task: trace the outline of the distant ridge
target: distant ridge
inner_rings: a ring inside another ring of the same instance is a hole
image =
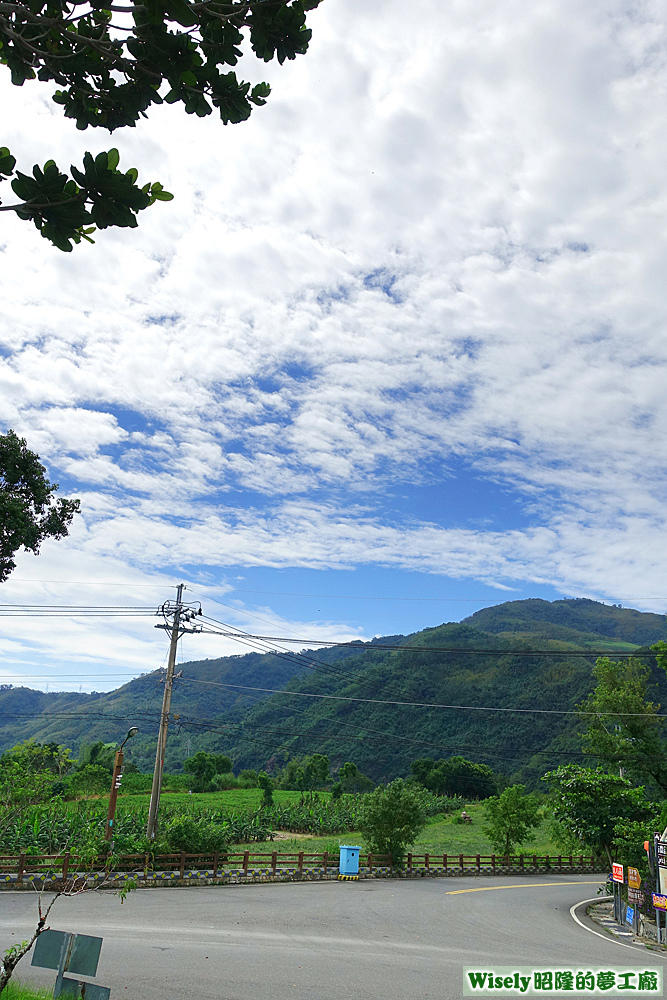
[[[310,650],[311,657],[329,664],[333,671],[321,672],[291,657],[255,653],[180,664],[185,678],[175,686],[166,767],[178,771],[187,755],[201,748],[229,752],[238,767],[275,768],[289,757],[317,751],[328,754],[333,766],[352,759],[377,781],[409,773],[410,761],[420,757],[446,757],[457,753],[490,765],[510,777],[537,786],[543,771],[579,757],[581,725],[576,715],[553,715],[553,709],[569,712],[591,691],[594,658],[568,654],[583,649],[633,652],[667,636],[667,617],[582,599],[549,602],[531,598],[482,609],[458,623],[445,623],[408,636],[381,637],[354,647]],[[0,751],[22,739],[55,740],[77,751],[81,742],[118,740],[134,724],[141,732],[129,746],[131,759],[143,770],[152,769],[158,716],[162,697],[161,674],[155,670],[105,694],[42,693],[23,688],[0,690]],[[655,668],[653,699],[667,706],[667,676]],[[529,709],[524,714],[470,711],[460,706]],[[459,706],[448,709],[382,704],[390,701]],[[270,693],[252,688],[324,695],[317,699]],[[556,651],[558,655],[522,655],[522,648]],[[454,647],[462,652],[449,653],[415,647]],[[496,649],[498,654],[481,654],[481,648]]]

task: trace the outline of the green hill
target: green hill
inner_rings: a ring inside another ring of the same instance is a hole
[[[460,623],[445,624],[408,636],[394,636],[345,648],[309,651],[309,656],[329,665],[322,668],[301,658],[258,653],[182,664],[183,678],[176,682],[166,766],[177,771],[188,753],[203,749],[229,752],[238,767],[275,769],[290,757],[316,751],[328,754],[334,766],[351,759],[378,781],[408,773],[412,759],[459,754],[490,765],[513,779],[535,784],[545,770],[578,757],[580,722],[569,712],[591,691],[595,649],[626,651],[643,648],[666,635],[666,617],[584,600],[557,601],[515,601],[479,611]],[[144,771],[152,767],[162,690],[160,673],[154,671],[104,695],[46,694],[23,689],[0,690],[0,750],[28,737],[64,743],[76,751],[82,742],[118,740],[130,725],[139,725],[140,735],[128,745],[132,760]],[[654,667],[652,698],[667,705],[667,676]],[[216,686],[237,684],[252,688],[287,688],[288,694],[278,694]],[[591,656],[576,656],[573,651],[591,649]]]

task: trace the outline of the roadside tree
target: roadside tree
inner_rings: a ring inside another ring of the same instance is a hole
[[[59,485],[51,483],[46,477],[46,469],[40,464],[38,455],[28,449],[26,441],[18,436],[11,429],[5,434],[0,436],[0,584],[6,580],[15,567],[14,555],[22,548],[37,554],[43,541],[48,538],[61,538],[66,536],[75,513],[79,512],[81,501],[74,499],[53,499]]]
[[[554,818],[568,836],[598,855],[605,855],[610,865],[614,861],[617,845],[617,828],[621,823],[649,821],[653,815],[653,809],[645,797],[643,787],[636,788],[625,778],[605,772],[601,767],[595,769],[569,764],[547,773],[543,778],[553,790]]]
[[[505,789],[500,795],[487,799],[484,806],[485,821],[482,828],[496,850],[504,856],[509,856],[515,848],[534,839],[535,835],[534,831],[541,821],[539,802],[535,794],[527,794],[523,785],[514,785]]]
[[[364,836],[367,847],[373,854],[390,855],[394,866],[401,866],[407,849],[412,845],[426,825],[426,812],[423,801],[423,793],[401,779],[396,779],[386,786],[380,786],[363,797],[360,828]]]
[[[655,784],[662,794],[667,796],[667,742],[664,737],[663,720],[659,715],[660,705],[648,700],[647,691],[651,673],[649,666],[636,657],[619,660],[603,657],[597,659],[593,672],[597,682],[595,689],[588,698],[577,707],[581,718],[588,728],[582,739],[585,750],[622,769],[625,774],[636,782]],[[659,666],[667,667],[659,654],[658,661]]]

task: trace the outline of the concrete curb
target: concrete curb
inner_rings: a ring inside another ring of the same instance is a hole
[[[140,888],[227,885],[243,885],[273,883],[351,880],[393,879],[398,880],[426,878],[449,878],[522,875],[526,876],[543,875],[603,874],[592,866],[553,869],[542,867],[531,869],[511,866],[505,868],[457,869],[443,868],[415,869],[408,871],[393,871],[388,868],[378,868],[371,872],[362,872],[353,877],[340,875],[338,868],[320,869],[305,869],[301,872],[297,869],[278,870],[274,876],[271,869],[249,869],[246,875],[242,869],[228,871],[217,874],[212,870],[187,870],[181,878],[180,872],[123,872],[97,873],[88,876],[84,873],[72,873],[67,880],[84,879],[86,887],[118,889],[131,879]],[[20,883],[17,875],[0,876],[0,890],[36,891],[58,886],[63,880],[57,876],[47,877],[26,873]]]

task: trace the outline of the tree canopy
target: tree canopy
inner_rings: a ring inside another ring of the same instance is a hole
[[[153,105],[181,103],[186,113],[204,117],[216,110],[224,124],[246,121],[254,107],[264,105],[270,93],[269,84],[240,81],[234,71],[246,42],[255,56],[263,62],[292,60],[307,50],[312,32],[306,25],[306,13],[317,7],[322,0],[148,0],[123,5],[101,3],[97,0],[0,0],[0,63],[6,65],[16,87],[34,79],[57,84],[53,99],[78,129],[134,127]],[[51,160],[27,173],[16,170],[16,160],[8,147],[0,147],[0,180],[15,176],[10,185],[20,202],[0,207],[34,223],[42,235],[64,252],[99,228],[137,226],[137,213],[157,201],[174,197],[158,183],[137,184],[137,170],[118,171],[119,155],[116,149],[84,156],[83,169],[71,166],[71,177]]]
[[[587,731],[583,738],[583,748],[608,763],[621,767],[625,773],[636,781],[654,783],[664,796],[667,792],[667,742],[664,737],[663,721],[659,714],[660,705],[647,700],[647,690],[651,675],[650,667],[634,656],[620,661],[602,657],[597,659],[593,672],[597,682],[594,692],[577,707],[587,725]]]
[[[368,848],[373,854],[391,855],[393,865],[400,865],[405,855],[406,849],[414,843],[426,824],[426,813],[423,802],[424,793],[417,788],[406,783],[399,777],[386,786],[380,786],[363,797],[361,828]]]
[[[497,778],[489,766],[472,762],[461,756],[453,756],[448,759],[435,760],[428,758],[422,758],[411,762],[411,770],[416,780],[426,788],[438,795],[459,795],[466,798],[483,799],[497,792]]]
[[[4,582],[15,567],[14,556],[19,549],[23,548],[37,554],[43,540],[50,537],[59,538],[66,536],[73,517],[80,509],[80,500],[70,499],[53,500],[59,486],[46,479],[44,466],[40,464],[38,456],[27,448],[26,441],[10,430],[6,435],[0,435],[0,583]]]
[[[564,830],[582,844],[599,854],[605,853],[610,865],[614,860],[619,823],[640,822],[651,818],[653,811],[645,797],[643,788],[634,788],[628,780],[618,775],[606,773],[602,768],[593,769],[570,763],[544,775],[544,779],[552,787],[554,795],[554,817]]]
[[[514,785],[507,788],[498,796],[489,798],[484,806],[485,820],[483,828],[494,848],[506,856],[511,854],[515,846],[519,846],[534,839],[534,829],[540,825],[539,802],[536,795],[526,794],[525,785]]]

